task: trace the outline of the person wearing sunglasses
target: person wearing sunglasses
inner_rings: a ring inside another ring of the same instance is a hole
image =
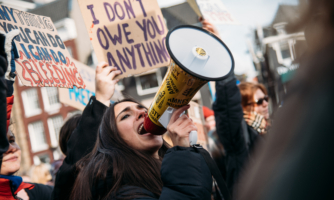
[[[216,124],[216,130],[220,141],[223,145],[225,150],[226,176],[226,182],[230,193],[234,196],[238,191],[234,191],[234,187],[239,184],[239,177],[245,169],[245,164],[250,156],[251,156],[254,148],[262,139],[262,135],[267,132],[267,120],[269,119],[268,104],[269,99],[267,95],[267,92],[263,85],[252,83],[241,83],[237,86],[235,77],[233,73],[231,76],[225,80],[216,82],[216,100],[213,105],[213,109],[215,114]]]
[[[260,134],[264,134],[267,132],[269,115],[268,107],[268,103],[269,99],[267,95],[267,92],[265,88],[262,84],[247,82],[243,82],[238,85],[241,95],[241,103],[243,110],[244,114],[244,118],[248,125],[250,126]]]

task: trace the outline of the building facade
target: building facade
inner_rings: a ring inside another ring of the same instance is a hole
[[[272,22],[269,26],[257,28],[254,33],[254,42],[255,46],[254,48],[250,47],[250,51],[252,55],[255,67],[258,72],[258,80],[265,85],[271,98],[271,106],[273,110],[280,106],[284,103],[284,97],[287,92],[287,87],[294,74],[299,67],[298,61],[304,53],[307,48],[303,31],[292,33],[286,33],[286,26],[291,22],[295,22],[300,14],[301,10],[301,6],[285,5],[280,5]]]

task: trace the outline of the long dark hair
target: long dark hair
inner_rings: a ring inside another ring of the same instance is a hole
[[[67,119],[67,120],[61,128],[59,134],[59,146],[64,155],[68,154],[67,153],[67,143],[72,133],[78,125],[81,119],[82,114],[76,114]]]
[[[77,168],[79,172],[71,195],[71,199],[89,200],[93,199],[92,188],[96,188],[97,182],[105,182],[102,194],[98,191],[99,199],[106,199],[109,197],[117,198],[116,194],[122,186],[137,186],[146,189],[159,197],[162,189],[162,183],[160,174],[161,162],[164,155],[169,148],[168,144],[164,141],[162,146],[158,152],[160,160],[155,158],[149,154],[132,148],[121,138],[116,125],[114,109],[115,105],[124,102],[130,102],[139,103],[132,99],[125,99],[111,105],[106,111],[103,117],[99,128],[97,140],[93,151],[77,163]],[[122,199],[130,199],[142,195],[137,193],[138,194],[131,194],[126,197],[122,196]],[[110,174],[112,174],[112,179],[110,180]]]

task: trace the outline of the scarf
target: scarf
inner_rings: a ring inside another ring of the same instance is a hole
[[[261,135],[262,135],[267,133],[267,129],[268,125],[266,120],[263,115],[261,115],[255,112],[244,112],[244,118],[247,124],[255,129]]]

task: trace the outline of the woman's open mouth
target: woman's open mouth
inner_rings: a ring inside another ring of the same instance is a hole
[[[144,126],[143,122],[139,127],[138,130],[138,134],[141,135],[148,133],[145,129]]]

